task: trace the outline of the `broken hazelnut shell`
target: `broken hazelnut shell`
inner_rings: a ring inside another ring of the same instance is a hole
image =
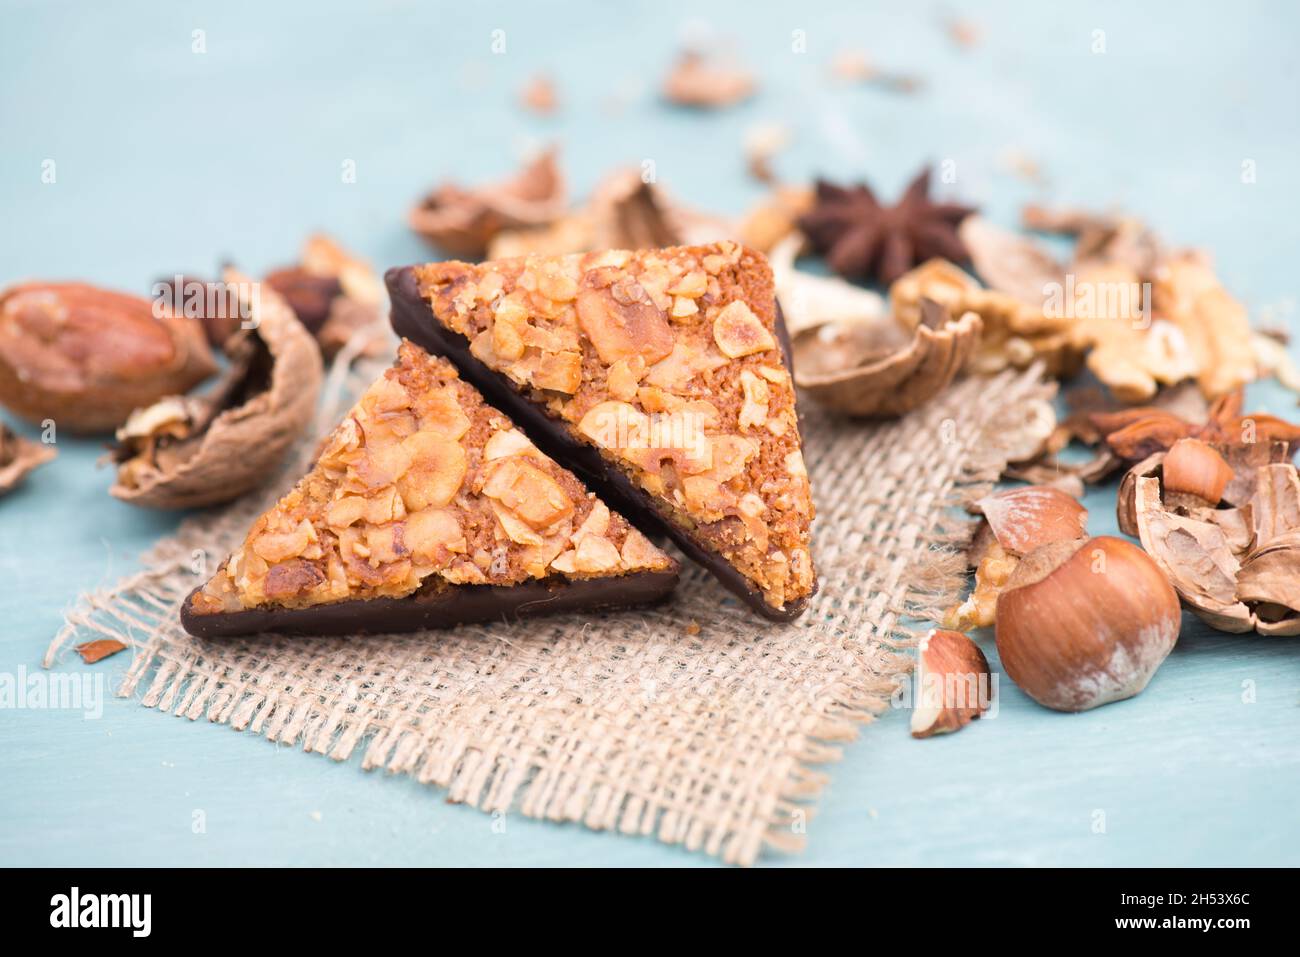
[[[1121,482],[1116,513],[1121,530],[1140,540],[1185,605],[1210,626],[1222,632],[1286,636],[1300,634],[1300,597],[1291,584],[1300,577],[1300,481],[1285,443],[1258,443],[1246,446],[1234,445],[1217,446],[1215,450],[1234,459],[1234,473],[1222,500],[1233,507],[1212,508],[1202,500],[1164,491],[1167,453],[1156,453],[1133,467]]]
[[[986,496],[975,503],[975,509],[984,515],[985,520],[977,530],[968,553],[971,565],[975,568],[975,583],[972,592],[962,603],[947,610],[943,619],[944,625],[959,630],[987,627],[995,623],[997,598],[1026,554],[1051,543],[1074,541],[1086,536],[1087,511],[1073,497],[1058,489],[1045,486],[1030,486],[1006,490]]]
[[[877,418],[898,417],[925,403],[948,387],[976,350],[983,326],[979,317],[970,311],[955,320],[934,303],[927,303],[924,319],[909,336],[888,316],[881,322],[831,323],[814,328],[795,338],[793,345],[796,384],[822,406],[850,415]]]
[[[663,95],[666,100],[677,105],[703,109],[720,109],[742,102],[754,94],[756,85],[751,74],[738,66],[722,60],[712,60],[693,50],[686,50],[679,55],[663,83]]]
[[[121,463],[111,495],[134,504],[158,508],[196,507],[229,501],[265,481],[312,420],[323,374],[320,352],[308,331],[276,291],[264,285],[252,307],[250,355],[212,395],[185,402],[210,403],[209,416],[192,416],[195,430],[170,449],[166,464],[160,462],[151,443]],[[170,406],[155,417],[144,409],[136,421],[156,418],[163,429],[171,425],[176,398],[161,400]],[[252,288],[252,280],[228,269],[224,279],[237,288]]]
[[[498,183],[466,189],[449,182],[439,186],[420,201],[408,216],[411,229],[439,249],[461,258],[476,259],[483,257],[492,239],[504,230],[541,226],[561,218],[566,211],[566,187],[553,150],[547,150],[511,177]]]
[[[1057,542],[1034,551],[1019,565],[997,600],[996,640],[1002,664],[1010,678],[1035,701],[1053,710],[1078,712],[1139,694],[1178,640],[1181,618],[1178,596],[1157,564],[1142,549],[1115,537],[1103,536],[1084,541]]]
[[[1085,536],[1088,512],[1076,499],[1059,489],[1043,486],[1027,486],[994,493],[979,500],[975,505],[985,517],[997,542],[1010,553],[1023,556],[1045,545],[1061,541],[1070,541]]]
[[[104,433],[121,425],[135,408],[152,403],[164,395],[184,393],[217,370],[201,324],[191,317],[169,314],[157,318],[150,300],[78,283],[31,282],[0,291],[0,403],[33,424],[52,419],[60,429],[76,433]]]
[[[956,731],[980,716],[988,706],[984,696],[987,692],[990,672],[986,657],[973,640],[961,632],[935,629],[922,638],[918,648],[916,675],[917,697],[909,726],[913,738],[925,738],[938,734]]]

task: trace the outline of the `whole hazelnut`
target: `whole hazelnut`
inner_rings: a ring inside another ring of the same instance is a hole
[[[73,433],[107,432],[123,424],[134,408],[149,405],[165,395],[184,393],[217,370],[200,323],[176,314],[156,318],[151,301],[140,297],[99,289],[86,284],[33,282],[14,286],[0,293],[0,401],[18,416],[38,424],[47,418]]]
[[[1184,438],[1174,443],[1165,456],[1163,462],[1163,490],[1171,496],[1191,497],[1191,502],[1217,506],[1222,499],[1224,492],[1234,473],[1232,468],[1214,447],[1198,439]]]
[[[1041,547],[1024,558],[998,597],[996,612],[996,641],[1004,670],[1017,685],[1040,704],[1059,711],[1082,711],[1139,694],[1173,647],[1180,631],[1181,616],[1177,594],[1156,563],[1139,547],[1115,537],[1103,536],[1086,540],[1060,541]]]

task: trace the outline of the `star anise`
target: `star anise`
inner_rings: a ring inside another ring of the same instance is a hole
[[[801,229],[835,272],[847,278],[875,278],[887,285],[916,265],[937,256],[959,263],[969,258],[956,230],[961,221],[975,209],[954,203],[935,203],[929,196],[931,170],[927,167],[909,184],[899,202],[892,207],[882,206],[866,183],[844,188],[823,180],[817,180],[815,207],[798,221]]]
[[[1284,442],[1294,444],[1300,440],[1300,427],[1275,416],[1261,413],[1242,415],[1243,394],[1238,390],[1221,397],[1213,403],[1204,423],[1192,422],[1164,409],[1149,406],[1089,415],[1088,419],[1107,446],[1126,463],[1139,461],[1159,451],[1167,451],[1178,439],[1191,438],[1230,446],[1259,443]]]

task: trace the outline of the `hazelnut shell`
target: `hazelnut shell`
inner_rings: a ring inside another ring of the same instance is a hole
[[[943,391],[964,367],[978,345],[983,325],[978,315],[969,312],[954,320],[945,313],[919,325],[906,343],[880,357],[866,355],[856,364],[851,357],[857,343],[864,341],[859,331],[871,331],[868,327],[845,324],[838,329],[830,324],[804,333],[794,341],[795,380],[798,386],[822,406],[851,415],[878,418],[900,417]],[[844,339],[838,350],[846,356],[843,369],[820,368],[816,355],[827,352],[827,333],[838,334]]]
[[[314,340],[282,298],[264,283],[253,311],[255,332],[269,352],[272,362],[268,386],[236,406],[222,410],[200,436],[194,437],[198,448],[172,470],[145,472],[131,487],[118,482],[109,490],[116,498],[136,504],[159,508],[197,507],[229,501],[266,480],[294,442],[304,433],[312,420],[322,380],[322,361]],[[228,269],[225,281],[249,288],[252,280]]]

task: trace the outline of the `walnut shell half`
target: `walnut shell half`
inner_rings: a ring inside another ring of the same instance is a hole
[[[956,320],[940,307],[927,301],[922,320],[908,340],[893,339],[902,332],[882,335],[878,323],[863,324],[849,323],[824,325],[796,337],[793,346],[796,384],[821,405],[850,415],[883,418],[900,416],[923,404],[946,388],[970,359],[979,343],[983,324],[978,315],[969,311]]]
[[[156,508],[196,507],[229,501],[265,481],[312,420],[322,380],[322,361],[314,340],[284,300],[265,282],[250,303],[253,328],[230,343],[231,365],[219,386],[206,396],[191,398],[171,397],[136,413],[119,435],[118,477],[109,492],[120,500]],[[225,281],[242,290],[255,288],[251,280],[234,270],[226,270]]]
[[[108,432],[121,425],[134,409],[172,393],[186,392],[217,370],[201,326],[194,318],[171,314],[156,316],[151,300],[78,283],[31,282],[0,291],[0,402],[24,419],[38,424],[49,418],[61,429],[76,433]]]

